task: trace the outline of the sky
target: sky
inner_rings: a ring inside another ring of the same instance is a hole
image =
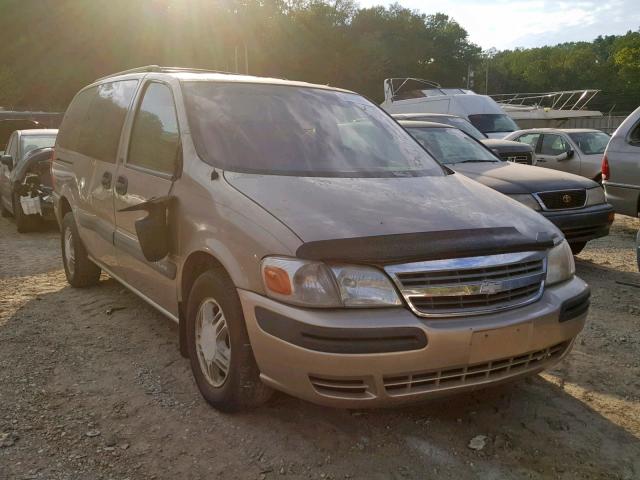
[[[494,47],[500,50],[518,47],[534,47],[571,41],[592,40],[599,35],[624,34],[629,30],[638,30],[640,26],[640,0],[569,0],[559,1],[537,0],[439,0],[431,2],[427,0],[397,0],[402,6],[420,11],[427,14],[439,12],[445,13],[452,17],[468,31],[471,41],[486,49]],[[386,0],[358,0],[361,7],[394,3]]]

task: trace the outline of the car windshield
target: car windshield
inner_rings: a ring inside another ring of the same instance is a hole
[[[510,132],[518,130],[517,124],[506,114],[477,114],[473,115],[469,115],[470,122],[478,129],[485,134],[503,132]]]
[[[21,146],[21,151],[22,159],[26,158],[26,157],[32,150],[49,147],[53,147],[56,139],[56,135],[23,135],[21,138],[22,145]]]
[[[610,139],[610,136],[603,132],[577,132],[575,133],[569,133],[570,137],[580,150],[583,153],[587,155],[598,154],[603,154]]]
[[[474,138],[478,140],[482,140],[488,138],[484,134],[469,122],[465,119],[454,117],[445,117],[441,118],[435,118],[431,121],[443,123],[453,126],[465,132]]]
[[[443,164],[452,164],[466,162],[500,162],[501,160],[471,137],[457,128],[452,128],[409,127],[408,130],[419,142]]]
[[[182,83],[186,101],[189,125],[198,154],[207,163],[230,171],[279,175],[309,176],[376,177],[445,175],[443,168],[406,132],[380,109],[359,95],[323,89],[264,84],[225,83],[202,81],[187,81]]]

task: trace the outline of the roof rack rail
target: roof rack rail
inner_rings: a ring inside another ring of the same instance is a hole
[[[118,72],[101,77],[95,81],[98,81],[113,77],[127,74],[140,73],[160,72],[167,73],[187,72],[202,73],[216,73],[232,75],[243,75],[243,74],[224,71],[204,69],[185,67],[167,67],[156,65],[148,65],[146,66],[138,67]]]

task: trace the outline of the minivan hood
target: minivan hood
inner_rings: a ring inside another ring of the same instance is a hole
[[[231,185],[261,206],[290,228],[303,242],[425,232],[433,232],[487,228],[514,227],[524,236],[534,239],[540,235],[555,236],[559,231],[538,213],[461,175],[453,174],[442,177],[356,178],[302,177],[225,172],[224,177]]]
[[[461,163],[448,165],[451,169],[504,194],[520,194],[559,190],[592,188],[598,186],[592,180],[576,175],[545,168],[519,164],[504,161],[491,163]]]

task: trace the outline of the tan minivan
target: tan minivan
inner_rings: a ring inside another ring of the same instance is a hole
[[[359,95],[335,88],[283,80],[152,66],[126,71],[100,80],[80,91],[69,106],[59,131],[53,165],[57,217],[60,223],[64,268],[70,285],[81,287],[97,284],[102,270],[179,324],[181,351],[189,359],[198,386],[206,400],[219,409],[230,411],[261,404],[274,388],[320,404],[349,407],[383,406],[420,400],[433,395],[468,390],[538,372],[564,357],[584,324],[589,304],[589,287],[574,274],[573,256],[561,233],[543,217],[523,205],[440,165],[384,111]]]

